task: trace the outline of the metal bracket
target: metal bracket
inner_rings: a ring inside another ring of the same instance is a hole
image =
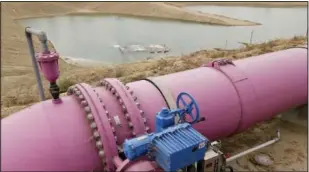
[[[229,59],[221,58],[222,59],[217,59],[212,61],[205,66],[205,65],[202,66],[207,67],[211,67],[221,72],[225,75],[234,83],[242,81],[248,79],[243,73],[243,72],[238,69],[237,68],[233,61]],[[221,66],[224,66],[224,68],[219,67]]]

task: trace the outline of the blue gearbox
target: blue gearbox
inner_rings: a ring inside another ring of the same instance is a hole
[[[179,169],[183,168],[196,162],[203,159],[207,150],[209,141],[202,135],[198,132],[188,123],[182,123],[164,129],[163,131],[156,133],[152,133],[128,140],[125,140],[124,145],[124,152],[126,156],[129,160],[134,160],[141,156],[146,155],[153,157],[158,165],[166,171],[175,171]]]

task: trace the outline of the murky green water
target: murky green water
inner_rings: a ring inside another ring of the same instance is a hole
[[[100,61],[106,63],[120,63],[131,62],[159,56],[176,56],[192,52],[203,49],[218,48],[236,48],[241,46],[239,42],[250,42],[251,33],[253,30],[253,43],[260,42],[276,38],[287,38],[296,35],[305,35],[307,28],[307,8],[263,8],[241,7],[192,6],[187,10],[197,10],[239,18],[258,22],[264,25],[259,26],[226,27],[168,21],[149,20],[134,18],[111,16],[68,16],[44,18],[28,19],[20,21],[24,26],[29,26],[43,30],[48,34],[48,38],[52,41],[59,53],[64,56]],[[143,51],[139,52],[126,52],[122,51],[116,46],[135,45],[137,44],[142,45],[160,44],[161,45],[165,44],[171,51],[164,53],[151,53]]]

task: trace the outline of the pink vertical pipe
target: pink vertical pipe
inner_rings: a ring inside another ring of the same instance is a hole
[[[202,67],[186,71],[158,77],[154,81],[159,87],[170,93],[172,98],[165,99],[175,99],[179,92],[186,92],[192,94],[199,104],[201,115],[207,119],[194,127],[211,140],[221,138],[236,132],[240,132],[260,121],[270,118],[278,113],[298,105],[307,104],[307,49],[294,48],[287,50],[266,54],[241,60],[234,61],[234,65],[223,65],[216,69],[212,67]],[[2,171],[84,171],[96,169],[103,169],[103,165],[98,153],[91,128],[88,121],[83,104],[78,97],[71,95],[62,98],[63,104],[54,104],[49,101],[39,103],[1,120],[2,128],[1,165]],[[107,79],[102,82],[103,87],[92,88],[83,83],[73,87],[84,88],[83,92],[91,106],[96,119],[95,123],[99,126],[104,144],[105,155],[109,166],[114,157],[115,145],[121,146],[124,139],[148,132],[153,132],[155,115],[161,108],[167,105],[159,90],[151,82],[144,80],[130,83],[126,86],[113,79]]]

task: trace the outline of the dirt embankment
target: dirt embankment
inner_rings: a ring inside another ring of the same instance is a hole
[[[299,2],[291,2],[293,1],[287,2],[256,2],[258,1],[252,2],[230,2],[221,2],[217,1],[219,2],[166,2],[166,3],[180,7],[184,6],[193,5],[207,5],[226,6],[239,6],[258,7],[279,7],[284,8],[284,7],[288,8],[295,7],[306,7],[308,6],[308,2],[302,1],[304,2],[297,1]]]
[[[64,91],[72,84],[83,82],[94,84],[105,77],[116,77],[126,83],[152,76],[157,76],[190,69],[195,68],[214,59],[224,57],[235,60],[262,54],[270,52],[277,51],[301,45],[307,44],[307,37],[295,37],[290,39],[279,39],[260,44],[246,45],[242,48],[233,50],[216,49],[212,50],[203,50],[180,57],[173,57],[161,59],[152,59],[128,64],[116,65],[112,67],[90,68],[77,67],[69,71],[68,68],[63,68],[59,81],[60,88]],[[2,77],[2,81],[6,79],[2,84],[2,88],[6,88],[6,92],[2,92],[2,104],[7,108],[2,108],[2,116],[6,116],[13,112],[12,108],[16,110],[16,111],[23,108],[28,104],[33,103],[38,101],[38,94],[36,82],[31,67],[31,74],[24,74],[26,75],[19,74],[18,76],[11,74],[10,76]],[[50,97],[47,90],[48,86],[46,82],[44,84],[46,92],[46,96]]]
[[[271,120],[263,122],[262,124],[258,124],[255,126],[242,133],[228,137],[222,140],[224,152],[229,152],[233,154],[239,153],[246,150],[270,140],[276,137],[276,130],[280,129],[281,138],[279,142],[249,154],[234,161],[229,163],[229,164],[233,166],[235,171],[303,171],[307,171],[307,128],[302,126],[296,125],[277,117]],[[268,155],[273,162],[270,166],[265,166],[258,164],[254,161],[254,156],[260,154],[264,154]]]
[[[216,25],[237,26],[246,26],[259,24],[254,22],[231,18],[223,16],[219,17],[215,15],[206,13],[199,13],[186,10],[180,7],[162,2],[124,2],[120,3],[116,2],[49,2],[31,3],[31,5],[28,3],[15,3],[12,2],[3,4],[11,8],[15,9],[17,15],[13,17],[20,18],[38,17],[47,16],[61,15],[78,14],[113,14],[143,17],[165,19],[178,20],[190,22],[196,22]],[[52,9],[57,8],[56,11]]]

